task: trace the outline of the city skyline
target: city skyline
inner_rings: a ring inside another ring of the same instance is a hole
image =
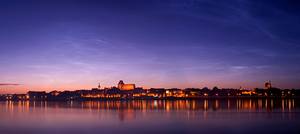
[[[235,89],[252,91],[256,89],[263,89],[274,88],[283,90],[285,89],[292,90],[299,90],[299,88],[282,88],[278,87],[270,81],[265,81],[265,83],[261,83],[260,86],[254,87],[252,88],[240,86],[238,87],[226,87],[214,86],[208,87],[210,86],[194,87],[173,87],[175,86],[167,87],[147,87],[140,85],[136,85],[136,83],[133,83],[129,84],[122,81],[124,80],[119,80],[119,81],[117,84],[116,82],[112,85],[102,85],[101,82],[97,83],[98,85],[91,86],[83,88],[53,88],[41,89],[43,88],[29,89],[25,88],[22,90],[15,91],[10,89],[2,89],[2,93],[0,93],[1,94],[23,94],[33,90],[34,91],[48,92],[57,91],[69,91],[86,90],[99,89],[103,90],[112,89],[116,88],[121,90],[125,90],[131,91],[135,89],[142,89],[146,90],[151,89],[178,89],[182,90],[191,89],[212,89],[216,88],[221,89],[230,89],[237,90]],[[22,84],[8,83],[2,83],[1,85],[0,83],[0,88],[1,90],[1,86],[10,86],[14,87],[18,86],[22,86]],[[16,89],[22,89],[20,87]]]
[[[86,2],[78,0],[68,1],[33,1],[1,1],[0,8],[1,19],[0,24],[0,93],[19,93],[31,90],[61,90],[92,89],[99,81],[105,88],[114,85],[117,80],[122,79],[129,82],[133,82],[145,88],[187,88],[192,87],[201,88],[205,87],[236,88],[243,87],[251,89],[257,87],[262,87],[264,82],[271,80],[277,88],[300,88],[300,57],[299,53],[300,31],[297,1],[282,1],[278,0],[272,1],[248,0],[210,1],[206,0],[166,1],[153,0],[149,1],[125,0],[112,2],[107,0]]]

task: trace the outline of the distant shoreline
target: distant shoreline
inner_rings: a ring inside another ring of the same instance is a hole
[[[210,97],[206,97],[182,98],[177,98],[173,97],[163,98],[86,98],[68,99],[50,99],[40,100],[42,99],[33,100],[27,99],[29,100],[0,100],[1,102],[8,101],[47,101],[51,102],[51,101],[55,102],[59,102],[78,101],[141,101],[145,100],[146,101],[157,100],[168,101],[187,100],[212,100],[221,99],[219,100],[228,99],[269,99],[276,100],[289,99],[293,99],[300,100],[300,98],[299,96],[289,97],[273,97],[251,96],[236,96],[230,97],[222,96],[216,97],[208,96]]]

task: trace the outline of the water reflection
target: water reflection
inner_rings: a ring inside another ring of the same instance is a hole
[[[9,101],[1,102],[1,107],[5,107],[5,109],[12,112],[15,108],[19,110],[25,111],[29,111],[30,108],[35,109],[36,107],[41,108],[70,108],[93,109],[119,110],[138,110],[142,111],[153,110],[162,110],[167,111],[176,110],[211,111],[253,111],[260,112],[258,111],[267,112],[277,111],[286,112],[292,112],[300,108],[299,103],[293,99],[282,99],[278,100],[270,99],[225,99],[221,100],[217,99],[207,99],[203,100],[177,100],[173,101],[167,100],[143,100],[121,101],[78,101],[58,102],[36,101]]]
[[[292,99],[282,99],[278,100],[266,99],[206,99],[202,100],[178,100],[174,101],[164,100],[145,100],[123,101],[80,101],[58,102],[34,101],[8,101],[0,102],[0,132],[16,134],[21,133],[37,134],[42,133],[101,133],[117,133],[121,131],[124,133],[174,133],[174,131],[181,133],[200,133],[198,132],[216,133],[223,132],[228,133],[232,133],[231,129],[240,128],[236,133],[247,131],[248,132],[256,131],[269,132],[270,130],[264,130],[264,126],[268,126],[271,128],[276,128],[290,132],[298,132],[297,127],[292,127],[299,123],[299,115],[300,109],[299,101]],[[288,127],[274,127],[274,125],[290,126]],[[278,130],[272,129],[273,133]],[[215,129],[216,125],[218,129]]]
[[[162,111],[165,113],[177,111],[189,111],[189,114],[193,112],[203,112],[203,119],[207,119],[207,112],[226,112],[230,113],[239,112],[253,112],[257,113],[270,112],[279,112],[283,113],[294,112],[299,112],[299,103],[293,99],[282,99],[278,100],[268,99],[221,99],[223,100],[215,99],[206,99],[204,100],[177,100],[173,101],[167,100],[144,100],[122,101],[80,101],[58,102],[36,101],[20,101],[16,102],[12,101],[1,102],[0,108],[8,113],[20,112],[25,113],[47,111],[47,109],[80,109],[87,111],[96,111],[105,110],[107,111],[112,110],[118,112],[119,120],[134,119],[135,112],[146,112],[156,110]]]

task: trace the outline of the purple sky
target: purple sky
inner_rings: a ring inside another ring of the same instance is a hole
[[[180,87],[178,88],[212,86],[237,88],[241,86],[246,88],[261,87],[265,81],[271,80],[275,86],[282,88],[300,88],[300,7],[300,2],[296,0],[230,0],[226,1],[222,0],[144,0],[82,1],[69,0],[51,1],[4,0],[0,2],[0,84],[10,83],[19,85],[0,85],[1,92],[23,92],[29,90],[78,89],[96,87],[99,81],[103,86],[115,86],[121,78],[126,83],[135,83],[139,86],[148,87]]]

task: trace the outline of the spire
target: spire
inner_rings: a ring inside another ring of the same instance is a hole
[[[99,82],[98,87],[99,90],[101,87]]]

